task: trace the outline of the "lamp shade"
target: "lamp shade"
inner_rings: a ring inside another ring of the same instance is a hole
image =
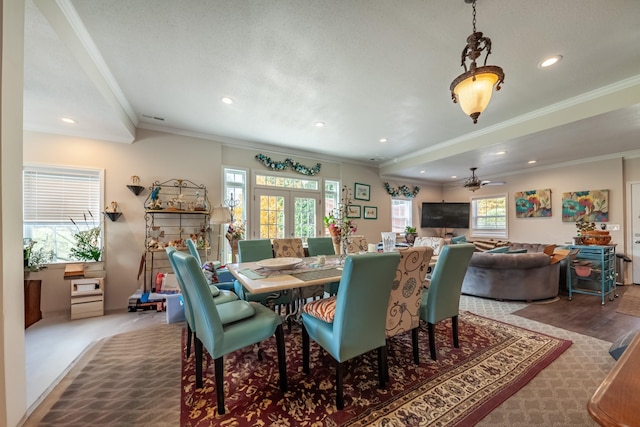
[[[231,222],[231,215],[229,207],[218,206],[220,207],[213,207],[211,214],[210,223],[213,224],[225,224]]]
[[[471,116],[475,113],[479,114],[483,112],[489,103],[493,92],[493,87],[498,81],[498,75],[491,73],[475,74],[475,81],[472,75],[470,75],[456,86],[453,90],[462,109],[467,115]]]

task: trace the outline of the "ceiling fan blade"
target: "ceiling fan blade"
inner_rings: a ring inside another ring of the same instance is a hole
[[[500,185],[504,185],[507,183],[504,181],[482,181],[481,185],[484,186],[493,186]]]

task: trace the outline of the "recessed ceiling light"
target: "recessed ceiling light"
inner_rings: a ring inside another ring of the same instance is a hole
[[[325,123],[323,122],[317,121],[319,122],[315,122],[315,126],[321,128],[325,126]]]
[[[494,153],[497,155],[503,155],[507,153],[507,151],[503,151],[505,150]]]
[[[427,172],[424,170],[419,171],[420,174],[423,174]]]
[[[386,143],[388,141],[387,138],[381,138],[379,141],[382,143]]]
[[[542,62],[540,62],[538,66],[541,68],[545,68],[553,65],[560,61],[563,57],[560,55],[556,55],[544,59]]]
[[[538,161],[534,160],[530,160],[529,162],[528,160],[528,164],[534,164]]]
[[[62,121],[69,124],[76,124],[77,122],[77,121],[71,118],[63,117],[65,118],[61,118],[61,122]]]
[[[458,177],[454,175],[455,176],[451,176],[451,179],[455,179]]]
[[[234,103],[233,99],[228,97],[222,97],[221,100],[221,102],[225,104],[230,105]]]

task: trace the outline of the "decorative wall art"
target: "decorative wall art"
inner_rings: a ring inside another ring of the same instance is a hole
[[[562,194],[562,222],[576,222],[580,221],[589,222],[608,222],[608,190],[589,190],[591,191],[568,192]]]
[[[552,217],[551,202],[551,189],[540,189],[538,190],[534,190],[518,192],[514,193],[516,216],[518,218],[543,217]]]
[[[283,161],[276,161],[267,156],[258,153],[255,157],[256,160],[260,162],[265,166],[273,170],[277,171],[281,171],[289,168],[294,171],[308,176],[313,176],[319,173],[321,168],[321,164],[319,163],[312,167],[306,166],[290,158],[287,158]]]
[[[371,206],[364,206],[364,213],[363,218],[366,219],[377,219],[377,207]]]
[[[350,218],[360,218],[361,216],[361,206],[359,205],[348,205],[347,212],[347,217]]]
[[[354,199],[368,201],[370,200],[370,185],[366,184],[359,183],[355,183],[354,188]]]

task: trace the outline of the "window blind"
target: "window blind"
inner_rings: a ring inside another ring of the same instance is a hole
[[[68,223],[71,218],[82,221],[87,212],[91,212],[96,221],[100,221],[101,202],[101,170],[43,167],[30,166],[23,169],[23,221],[30,223]]]

